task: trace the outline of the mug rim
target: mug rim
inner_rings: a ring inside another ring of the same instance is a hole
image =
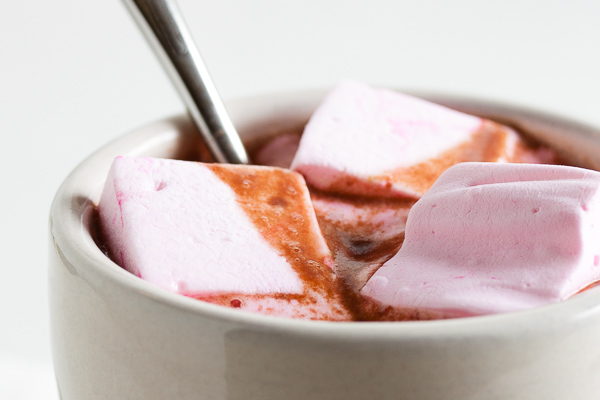
[[[154,300],[165,306],[197,316],[243,324],[250,327],[289,334],[345,340],[380,340],[401,341],[419,338],[435,338],[444,339],[480,336],[508,336],[558,329],[563,326],[571,326],[600,315],[600,285],[563,301],[517,312],[440,320],[388,322],[341,322],[302,320],[246,312],[208,303],[168,291],[143,280],[125,270],[112,261],[98,248],[86,224],[94,205],[89,191],[104,186],[104,178],[100,183],[88,176],[106,177],[110,162],[99,169],[98,164],[105,164],[119,148],[143,152],[142,143],[168,141],[180,135],[190,122],[185,113],[170,117],[159,119],[132,130],[94,152],[78,165],[63,182],[55,195],[50,212],[50,234],[61,260],[70,272],[80,275],[84,279],[95,280],[94,286],[106,289],[114,285]],[[576,130],[585,137],[595,136],[598,131],[594,128],[557,116],[517,106],[512,106],[497,102],[449,95],[416,94],[441,103],[461,106],[469,103],[481,111],[476,114],[484,116],[491,110],[499,111]],[[296,91],[245,97],[225,103],[236,123],[236,115],[256,115],[260,109],[276,102],[284,107],[307,109],[316,105],[315,101],[327,91],[320,90]],[[81,191],[83,182],[87,187],[87,193]]]

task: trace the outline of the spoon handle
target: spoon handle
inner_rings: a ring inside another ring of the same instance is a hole
[[[231,121],[189,32],[174,0],[122,0],[125,4],[141,29],[171,78],[216,161],[239,164],[248,164],[248,157],[237,132]]]

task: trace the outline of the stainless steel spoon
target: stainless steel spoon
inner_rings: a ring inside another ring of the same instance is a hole
[[[188,30],[174,0],[123,0],[172,80],[216,161],[225,163],[248,164],[248,157],[238,134],[230,119]]]

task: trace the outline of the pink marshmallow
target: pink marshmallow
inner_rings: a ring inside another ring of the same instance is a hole
[[[455,111],[426,101],[388,90],[371,88],[361,83],[350,81],[344,81],[334,88],[311,118],[304,132],[291,168],[303,174],[308,183],[319,189],[369,196],[405,196],[419,198],[448,167],[459,162],[476,161],[505,162],[513,160],[518,155],[516,150],[521,141],[514,131],[490,121]],[[528,153],[528,161],[534,161],[535,153]]]
[[[360,292],[389,309],[391,319],[400,315],[417,315],[422,318],[456,317],[523,310],[566,299],[596,281],[600,280],[600,173],[574,167],[519,164],[465,163],[451,167],[413,207],[409,213],[404,244],[398,253],[375,273]]]
[[[119,157],[113,163],[98,207],[101,225],[111,257],[124,268],[146,280],[165,289],[216,303],[270,314],[313,319],[344,319],[346,313],[328,287],[335,279],[331,254],[320,232],[303,178],[299,174],[279,168],[206,164],[162,159]]]

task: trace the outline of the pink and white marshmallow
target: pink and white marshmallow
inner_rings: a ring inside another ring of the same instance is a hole
[[[307,280],[307,276],[316,275],[326,282],[334,279],[330,252],[320,232],[303,178],[296,172],[268,167],[221,165],[149,158],[119,157],[113,163],[98,207],[100,222],[111,257],[124,268],[147,281],[171,291],[217,303],[269,314],[312,319],[339,319],[345,311],[327,295],[321,284]],[[302,304],[307,297],[311,299],[311,304]]]
[[[362,83],[351,81],[343,81],[334,88],[315,112],[306,127],[291,168],[303,174],[308,183],[319,189],[368,196],[401,196],[419,198],[448,167],[459,162],[474,161],[500,162],[513,161],[521,140],[515,132],[502,125],[403,94],[383,89],[374,89]],[[535,152],[526,154],[528,159],[536,161]]]

